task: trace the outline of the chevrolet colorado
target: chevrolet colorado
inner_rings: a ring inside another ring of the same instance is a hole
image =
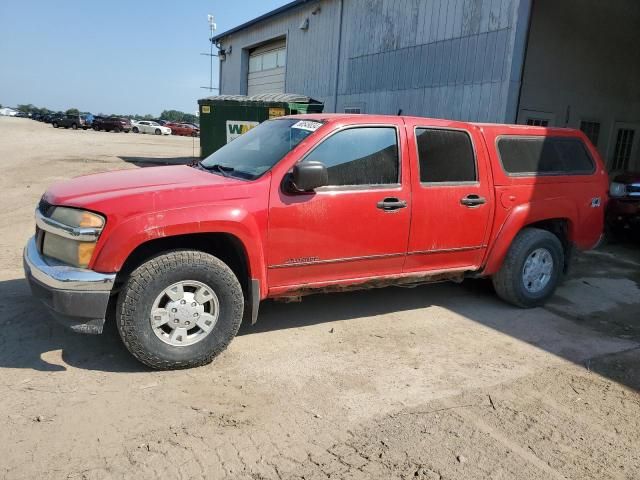
[[[601,238],[609,180],[598,153],[581,131],[513,125],[478,124],[413,117],[320,114],[271,119],[231,142],[196,165],[147,168],[90,175],[53,185],[43,196],[35,212],[36,232],[24,251],[25,272],[34,293],[58,319],[77,332],[101,333],[110,307],[115,310],[117,328],[129,352],[148,366],[160,369],[183,368],[207,364],[235,337],[244,315],[255,323],[261,299],[294,298],[313,293],[449,280],[459,282],[466,277],[491,277],[498,296],[512,304],[524,308],[540,305],[552,295],[567,268],[573,249],[592,249]]]

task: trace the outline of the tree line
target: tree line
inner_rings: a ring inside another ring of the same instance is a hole
[[[109,115],[101,113],[95,114],[99,116],[114,116],[123,117],[131,119],[154,120],[157,119],[173,122],[198,123],[198,118],[196,115],[176,110],[163,110],[159,117],[154,116],[150,114],[141,115],[137,114],[115,114]],[[31,104],[18,104],[16,109],[21,112],[34,115],[39,114],[43,115],[50,114],[67,114],[71,115],[78,114],[85,114],[90,112],[83,112],[76,108],[70,108],[65,111],[57,111],[51,110],[45,107],[37,107]]]

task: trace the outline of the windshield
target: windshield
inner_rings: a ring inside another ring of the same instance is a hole
[[[251,180],[257,178],[270,169],[303,140],[321,126],[322,122],[307,120],[283,119],[266,121],[234,139],[201,162],[201,166],[214,172],[243,179]],[[232,125],[227,124],[227,128],[231,129]]]

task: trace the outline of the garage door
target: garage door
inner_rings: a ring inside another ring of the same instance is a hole
[[[247,95],[251,96],[265,93],[284,93],[285,82],[286,48],[285,39],[262,46],[250,52],[249,63]]]

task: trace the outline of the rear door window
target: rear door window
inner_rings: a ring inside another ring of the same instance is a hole
[[[473,182],[477,181],[476,165],[474,151],[471,139],[466,131],[425,128],[416,128],[416,138],[419,161],[420,183],[452,183]]]
[[[538,136],[532,137],[510,136],[504,136],[498,139],[497,146],[503,168],[507,174],[524,176],[535,175],[585,175],[592,174],[595,170],[594,162],[584,144],[579,138],[563,137],[548,137]]]

